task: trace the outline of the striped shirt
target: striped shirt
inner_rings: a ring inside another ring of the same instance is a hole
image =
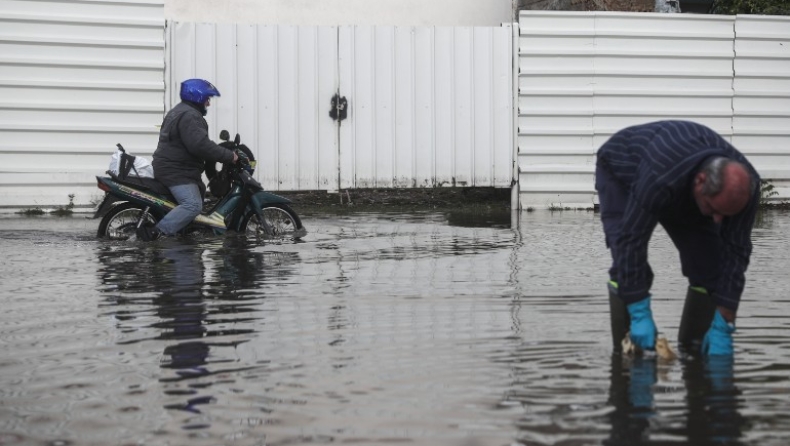
[[[627,302],[641,299],[648,295],[652,274],[647,259],[649,240],[656,225],[667,215],[694,212],[698,218],[701,214],[695,202],[691,205],[693,180],[706,158],[721,156],[743,163],[751,174],[755,185],[754,196],[739,214],[724,218],[719,230],[723,245],[723,257],[717,285],[712,291],[717,304],[736,311],[745,285],[745,274],[752,250],[751,232],[759,202],[759,176],[743,155],[714,131],[702,125],[685,121],[662,121],[626,128],[613,135],[597,152],[599,167],[607,169],[629,192],[629,199],[625,207],[619,236],[611,248],[619,271],[618,283],[620,297]]]

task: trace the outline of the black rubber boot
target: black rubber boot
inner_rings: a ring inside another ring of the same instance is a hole
[[[622,341],[626,334],[630,329],[630,317],[625,304],[618,295],[616,288],[609,284],[609,300],[612,338],[615,351],[620,351],[622,347]]]
[[[678,338],[679,348],[685,353],[694,355],[699,353],[703,339],[712,322],[716,310],[716,306],[712,297],[708,293],[689,287],[687,294],[679,327]]]
[[[153,241],[161,237],[161,233],[157,227],[149,223],[145,223],[137,229],[136,232],[137,237],[139,240],[148,242]]]

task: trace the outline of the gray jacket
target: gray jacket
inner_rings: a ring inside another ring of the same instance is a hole
[[[192,183],[197,184],[201,187],[201,191],[206,190],[201,177],[206,161],[213,162],[231,163],[233,159],[233,152],[214,143],[208,137],[208,125],[204,118],[199,105],[186,102],[181,102],[168,112],[163,121],[160,133],[158,145],[153,157],[153,166],[155,178],[168,187]]]

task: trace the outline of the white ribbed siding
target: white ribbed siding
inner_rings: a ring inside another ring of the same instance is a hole
[[[163,113],[177,98],[178,81],[194,75],[214,79],[224,93],[209,115],[213,138],[221,128],[240,132],[264,159],[257,174],[273,190],[440,185],[508,186],[515,158],[519,183],[518,205],[535,207],[588,205],[595,201],[592,176],[595,151],[615,130],[634,123],[671,118],[693,119],[711,125],[747,154],[764,177],[778,186],[778,200],[790,200],[790,21],[789,17],[670,15],[616,13],[522,12],[517,42],[517,132],[513,131],[511,86],[509,25],[501,28],[231,26],[175,24],[168,35],[172,44],[165,53],[161,0],[101,1],[0,0],[0,208],[64,205],[70,192],[83,204],[99,195],[92,176],[105,170],[115,144],[120,141],[135,154],[151,156]],[[330,96],[337,90],[350,101],[349,117],[339,129],[328,117]],[[517,156],[512,156],[512,133],[517,133]]]
[[[592,169],[594,163],[593,136],[594,16],[582,13],[522,13],[520,17],[518,45],[518,158],[519,200],[523,207],[560,205],[572,202],[584,203],[590,201]]]
[[[708,125],[730,139],[731,134],[732,111],[733,17],[667,14],[602,13],[570,13],[522,11],[520,18],[519,58],[518,131],[519,201],[522,207],[592,206],[595,200],[594,181],[595,151],[616,131],[630,125],[664,119],[689,119]]]
[[[88,203],[99,195],[94,176],[105,171],[118,141],[137,154],[150,156],[155,146],[163,112],[164,64],[163,0],[114,0],[49,1],[0,0],[0,169],[0,207],[50,207],[68,204],[68,194],[76,194],[75,203]]]
[[[763,178],[773,182],[779,194],[773,200],[790,200],[790,22],[788,17],[609,13],[565,13],[528,11],[520,14],[518,139],[519,203],[522,207],[589,206],[596,200],[593,175],[596,149],[617,130],[630,125],[663,119],[689,119],[708,125],[720,133],[748,156]]]
[[[738,15],[735,24],[735,46],[733,120],[733,144],[745,153],[763,177],[772,181],[778,194],[772,200],[783,201],[790,199],[790,17],[774,16],[758,16]]]
[[[512,179],[512,27],[423,27],[355,26],[330,27],[196,24],[175,22],[171,27],[170,103],[178,101],[178,82],[189,77],[209,78],[223,94],[210,109],[207,117],[213,138],[223,129],[239,133],[260,160],[256,175],[268,190],[334,190],[350,188],[461,186],[511,187]],[[348,117],[339,125],[329,116],[331,97],[337,92],[348,100]]]

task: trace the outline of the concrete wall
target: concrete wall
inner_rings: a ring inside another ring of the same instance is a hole
[[[291,25],[388,25],[411,26],[495,26],[514,21],[514,0],[165,0],[165,18],[170,21],[191,22],[231,23]]]

